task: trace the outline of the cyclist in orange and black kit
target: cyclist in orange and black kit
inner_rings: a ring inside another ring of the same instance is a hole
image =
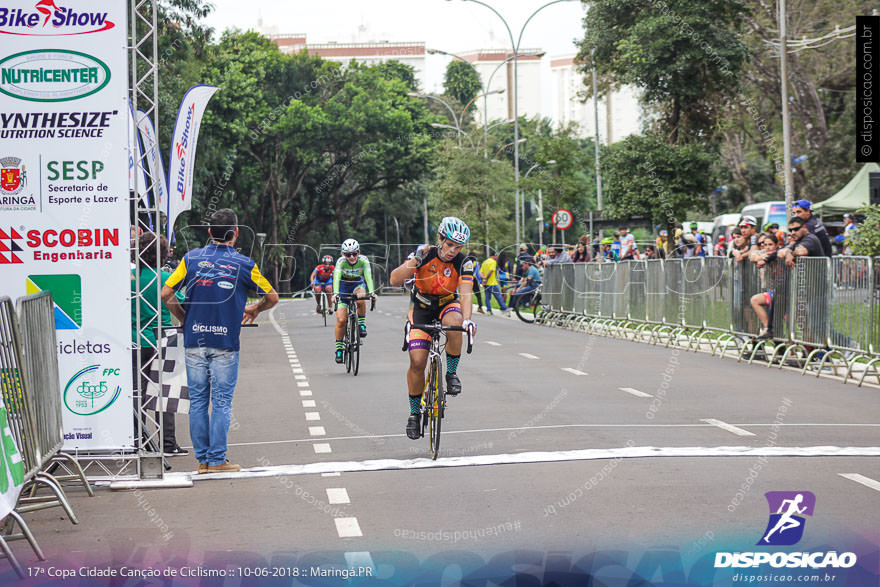
[[[322,260],[322,264],[317,265],[311,274],[310,278],[314,291],[316,306],[316,313],[321,313],[320,295],[326,294],[324,307],[329,309],[330,305],[329,301],[332,293],[333,295],[333,274],[335,267],[333,263],[333,258],[329,255],[325,255]]]
[[[464,222],[454,217],[444,217],[438,228],[438,246],[422,245],[400,266],[391,272],[389,282],[394,286],[401,286],[414,275],[414,284],[408,316],[409,322],[416,324],[427,324],[438,318],[445,325],[465,327],[474,333],[477,326],[471,321],[472,311],[472,300],[475,260],[462,254],[462,249],[469,241],[470,231]],[[406,430],[407,436],[412,439],[420,439],[421,409],[421,397],[425,384],[425,373],[431,340],[430,335],[421,330],[412,329],[409,336],[409,348],[410,365],[407,375],[410,409]],[[446,352],[446,378],[447,394],[453,396],[461,393],[461,382],[457,375],[457,368],[461,354],[462,333],[450,331],[447,335]]]

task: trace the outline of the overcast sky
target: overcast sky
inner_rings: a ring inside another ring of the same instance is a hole
[[[486,7],[462,0],[270,0],[211,0],[216,9],[206,21],[219,32],[232,27],[244,29],[255,27],[260,17],[264,25],[277,25],[279,33],[306,33],[310,43],[387,40],[391,42],[424,41],[427,47],[455,53],[482,48],[511,48],[510,38],[500,18]],[[574,54],[577,50],[573,42],[582,36],[582,20],[584,5],[578,1],[558,3],[543,9],[529,22],[524,32],[520,48],[539,48],[547,52],[545,63],[552,57]],[[548,0],[487,0],[506,20],[516,40],[525,22],[534,11],[546,4]],[[442,56],[427,56],[426,65],[429,91],[439,91],[447,59]],[[544,85],[549,84],[549,66],[545,65]]]

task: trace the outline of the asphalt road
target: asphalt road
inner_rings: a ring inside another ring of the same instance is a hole
[[[427,461],[427,440],[412,441],[403,434],[408,411],[404,376],[408,357],[400,350],[407,299],[384,296],[369,317],[359,376],[353,377],[333,362],[333,328],[323,326],[310,301],[285,301],[243,333],[239,383],[236,392],[228,458],[246,468],[239,475],[194,476],[194,488],[117,493],[100,488],[94,498],[69,490],[81,524],[72,526],[54,509],[26,515],[53,565],[122,564],[165,566],[201,561],[216,565],[300,565],[297,569],[368,566],[374,575],[402,585],[424,576],[437,581],[454,558],[453,578],[488,565],[503,568],[549,566],[553,555],[570,561],[591,553],[618,549],[633,554],[627,565],[634,569],[646,552],[673,550],[687,565],[718,550],[752,550],[768,523],[767,491],[812,491],[817,505],[799,548],[857,545],[876,554],[880,538],[880,394],[876,388],[861,388],[696,353],[530,325],[501,317],[477,317],[479,331],[473,354],[461,358],[462,395],[449,400],[438,462]],[[197,465],[192,457],[176,457],[172,476],[191,472]],[[36,563],[23,541],[13,547],[26,565]],[[178,417],[179,441],[188,444],[186,417]],[[449,561],[441,553],[458,552]]]

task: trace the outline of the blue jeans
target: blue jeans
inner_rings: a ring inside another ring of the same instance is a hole
[[[491,286],[485,286],[486,298],[486,307],[489,312],[493,311],[492,310],[491,301],[493,296],[497,300],[502,311],[506,311],[507,308],[502,295],[501,295],[499,285],[493,285]]]
[[[516,308],[520,304],[522,300],[532,292],[537,289],[537,285],[527,285],[518,293],[511,295],[511,307]]]
[[[221,465],[226,462],[227,436],[231,418],[232,398],[238,375],[239,352],[230,350],[206,347],[185,348],[186,366],[190,400],[190,433],[196,459],[211,466]],[[209,401],[212,406],[212,412],[209,419]]]

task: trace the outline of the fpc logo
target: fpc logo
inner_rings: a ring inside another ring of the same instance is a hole
[[[816,499],[814,493],[807,491],[772,491],[765,494],[770,510],[769,520],[763,536],[757,545],[766,546],[791,546],[800,541],[803,535],[806,519],[802,516],[813,516]]]

